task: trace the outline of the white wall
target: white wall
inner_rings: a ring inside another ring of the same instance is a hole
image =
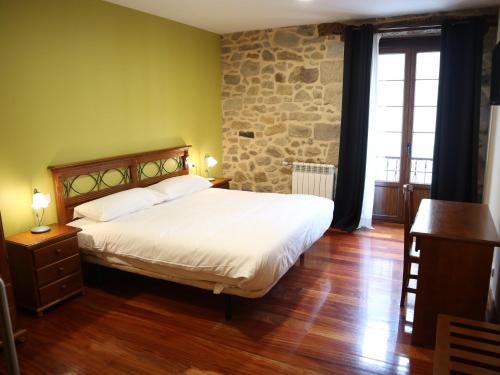
[[[491,110],[491,118],[487,159],[483,199],[484,203],[488,204],[497,228],[500,232],[500,106],[494,106]],[[500,276],[500,248],[496,248],[495,255],[493,263],[494,273],[491,284],[498,314],[500,307]],[[497,41],[500,41],[500,27],[498,27]],[[499,15],[499,26],[500,24],[500,13]],[[495,318],[500,319],[500,315]]]

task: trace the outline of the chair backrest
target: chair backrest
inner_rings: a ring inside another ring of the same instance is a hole
[[[413,185],[409,184],[403,185],[404,209],[404,239],[405,249],[411,245],[412,239],[410,235],[411,226],[413,225],[413,193],[414,189]]]

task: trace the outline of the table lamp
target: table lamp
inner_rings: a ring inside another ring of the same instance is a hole
[[[45,208],[47,208],[51,200],[50,195],[41,193],[35,188],[33,193],[32,206],[33,210],[34,210],[37,223],[37,226],[31,228],[31,232],[36,234],[39,233],[44,233],[50,231],[50,227],[42,224],[44,213]],[[41,214],[39,213],[41,209]]]
[[[215,178],[211,177],[209,169],[217,164],[217,160],[213,157],[212,156],[207,154],[205,157],[205,160],[207,168],[206,167],[207,176],[209,181],[213,181],[214,179]]]

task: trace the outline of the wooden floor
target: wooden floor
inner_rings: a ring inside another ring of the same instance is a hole
[[[21,312],[20,325],[29,330],[27,341],[17,348],[22,374],[289,374],[410,373],[429,374],[432,369],[432,351],[410,346],[411,323],[406,322],[405,311],[399,309],[400,286],[402,271],[402,226],[379,224],[374,231],[361,231],[353,235],[330,231],[307,252],[304,265],[295,265],[264,298],[253,300],[234,298],[234,321],[226,322],[223,316],[224,302],[222,296],[215,296],[209,292],[112,270],[106,271],[102,283],[88,282],[87,295],[73,299],[51,310],[42,319]],[[412,297],[407,316],[411,318]]]

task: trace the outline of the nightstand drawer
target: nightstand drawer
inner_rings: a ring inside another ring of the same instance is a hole
[[[80,290],[83,287],[82,283],[81,272],[76,272],[78,273],[73,274],[53,283],[43,287],[39,289],[40,301],[42,306],[49,304],[65,297],[73,292]]]
[[[76,254],[70,257],[53,264],[40,268],[36,271],[37,273],[38,285],[43,286],[73,273],[81,271],[80,258],[80,254]]]
[[[34,257],[35,267],[38,268],[45,266],[78,253],[79,251],[77,237],[72,238],[58,242],[54,244],[43,247],[34,251]]]

